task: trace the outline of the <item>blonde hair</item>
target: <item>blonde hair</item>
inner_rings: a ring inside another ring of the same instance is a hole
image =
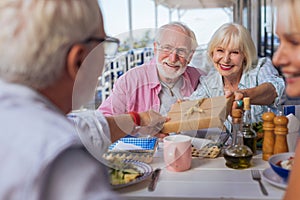
[[[166,24],[164,25],[159,28],[157,34],[156,32],[155,40],[156,42],[160,42],[162,35],[165,30],[173,30],[173,28],[179,28],[190,38],[191,46],[191,50],[195,50],[196,49],[198,45],[195,34],[189,27],[184,24],[180,22],[172,22],[168,24]]]
[[[247,71],[254,67],[257,62],[257,52],[253,41],[249,32],[246,28],[239,24],[233,23],[226,23],[221,26],[213,35],[208,45],[207,51],[209,59],[212,61],[213,53],[214,49],[219,46],[225,47],[229,47],[235,49],[240,49],[238,50],[242,52],[245,57],[244,64],[244,71]]]
[[[0,78],[10,82],[20,83],[38,89],[42,89],[54,83],[61,76],[64,69],[65,59],[67,53],[72,44],[82,41],[92,35],[99,27],[101,20],[93,16],[99,16],[100,10],[96,0],[15,0],[13,1],[0,1],[0,27],[4,27],[0,32],[0,53],[1,57],[0,68]]]
[[[277,20],[281,20],[281,25],[283,25],[285,26],[284,30],[288,33],[299,33],[300,29],[300,14],[299,10],[300,6],[300,1],[298,0],[288,0],[282,1],[276,0],[275,3],[276,5],[277,3],[278,15],[280,15],[281,16],[277,18]]]

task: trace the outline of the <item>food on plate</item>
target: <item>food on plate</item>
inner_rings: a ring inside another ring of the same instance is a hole
[[[130,182],[143,175],[143,174],[138,171],[134,166],[128,166],[127,164],[126,168],[122,169],[118,169],[112,168],[109,169],[110,181],[112,185],[116,185],[129,183]]]
[[[290,156],[292,157],[290,157],[286,160],[282,160],[276,163],[277,166],[278,164],[278,166],[283,168],[289,170],[292,168],[294,161],[294,157]]]

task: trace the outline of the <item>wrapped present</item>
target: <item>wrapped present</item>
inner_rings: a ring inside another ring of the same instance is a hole
[[[165,133],[185,131],[196,130],[210,128],[222,128],[227,117],[232,107],[233,97],[227,98],[224,96],[218,96],[220,97],[206,98],[196,100],[179,102],[173,104],[168,114],[171,119],[167,122],[164,125],[162,132]]]

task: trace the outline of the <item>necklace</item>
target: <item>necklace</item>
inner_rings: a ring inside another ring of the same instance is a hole
[[[160,83],[165,87],[168,88],[169,91],[171,96],[174,97],[174,93],[172,89],[174,88],[174,87],[180,79],[180,78],[171,86],[170,86],[166,83],[161,80],[160,79]]]

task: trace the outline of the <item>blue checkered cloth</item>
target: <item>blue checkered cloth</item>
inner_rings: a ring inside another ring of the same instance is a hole
[[[122,138],[109,146],[109,150],[112,150],[119,141],[121,141],[128,144],[132,144],[140,147],[144,150],[154,150],[155,147],[157,142],[157,138],[156,137],[144,138],[138,138],[130,136],[125,136],[127,137]]]

